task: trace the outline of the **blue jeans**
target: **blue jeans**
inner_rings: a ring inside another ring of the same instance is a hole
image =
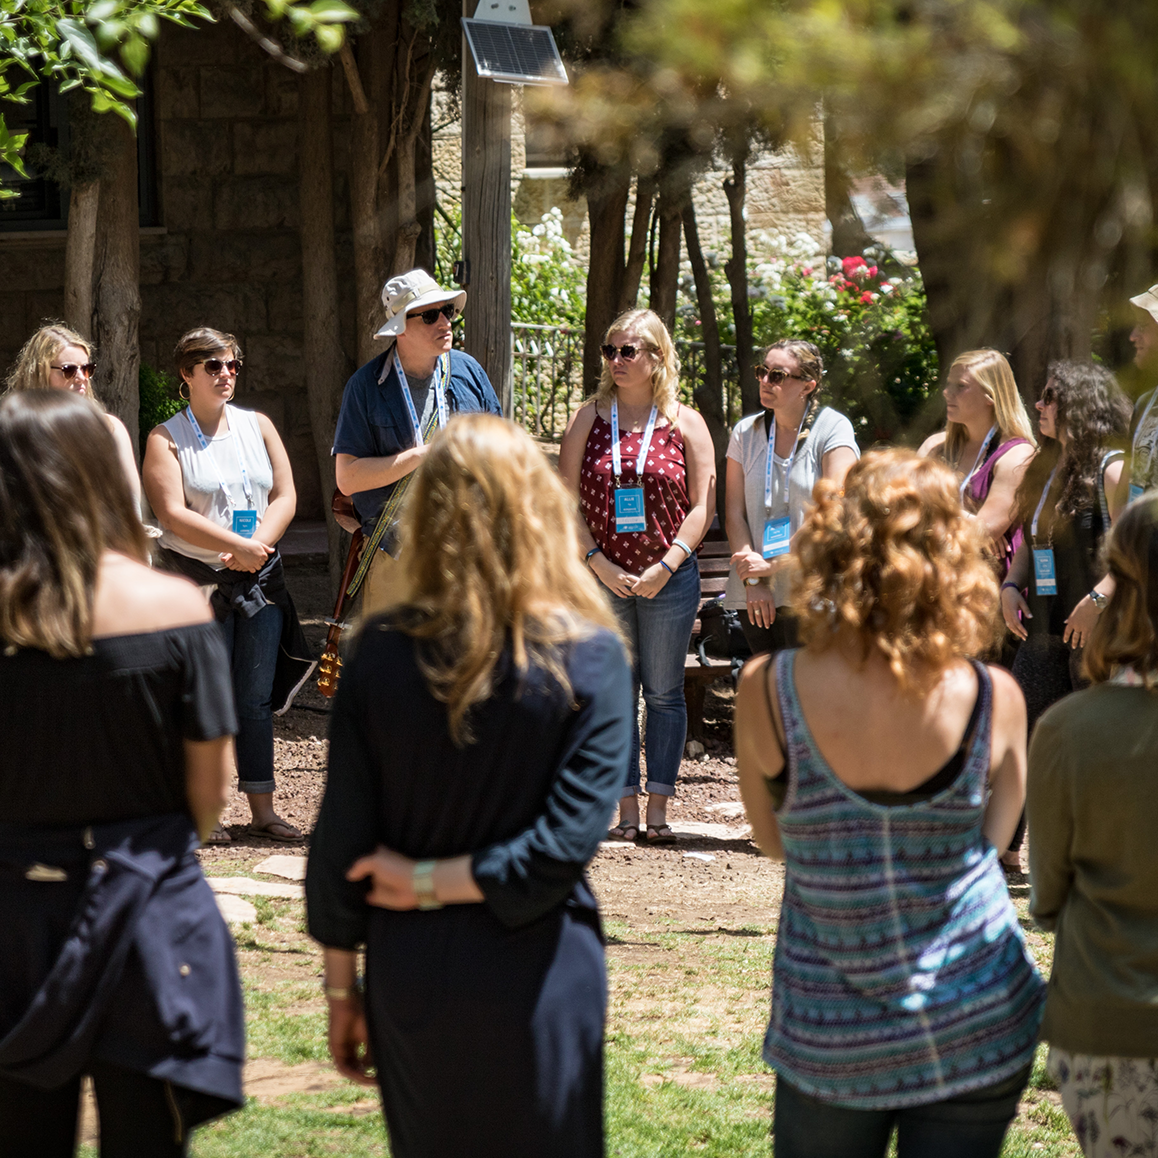
[[[227,649],[231,657],[231,675],[239,727],[236,742],[239,790],[249,794],[271,793],[275,790],[272,712],[272,691],[282,629],[283,613],[277,605],[269,604],[249,619],[232,610],[222,625]]]
[[[894,1126],[897,1130],[897,1158],[998,1158],[1009,1123],[1016,1114],[1020,1096],[1031,1074],[1029,1065],[1009,1079],[975,1091],[923,1105],[891,1110],[858,1110],[821,1101],[801,1092],[777,1075],[773,1128],[775,1158],[884,1158]]]
[[[631,648],[633,659],[633,704],[637,710],[641,686],[647,710],[645,743],[647,753],[648,793],[673,796],[686,736],[687,716],[684,689],[685,660],[700,600],[700,579],[695,555],[685,561],[653,600],[637,596],[611,599]],[[640,787],[640,737],[636,710],[628,781],[624,795],[638,794]]]

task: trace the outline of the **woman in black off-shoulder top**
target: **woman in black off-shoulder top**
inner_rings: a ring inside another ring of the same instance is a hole
[[[0,736],[0,1106],[0,1148],[8,1158],[53,1158],[74,1153],[80,1077],[91,1074],[99,1109],[102,1158],[184,1155],[193,1126],[242,1104],[243,1013],[232,942],[193,853],[224,805],[229,749],[236,725],[223,640],[198,590],[183,580],[155,573],[146,565],[147,547],[108,430],[93,409],[69,394],[17,394],[0,401]]]

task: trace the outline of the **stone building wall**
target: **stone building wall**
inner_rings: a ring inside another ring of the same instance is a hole
[[[208,325],[237,335],[246,363],[238,382],[237,404],[266,412],[278,428],[293,462],[300,517],[319,518],[323,509],[309,420],[302,360],[302,307],[297,164],[299,78],[259,49],[229,21],[190,30],[165,24],[154,58],[155,124],[161,226],[141,230],[141,294],[140,345],[142,362],[171,372],[170,354],[177,337],[193,326]],[[62,316],[65,231],[0,237],[0,377],[20,345],[44,318]],[[345,189],[345,133],[337,123],[334,132],[339,272],[344,348],[353,350],[352,256]],[[335,114],[344,114],[346,95],[341,70],[334,70]]]

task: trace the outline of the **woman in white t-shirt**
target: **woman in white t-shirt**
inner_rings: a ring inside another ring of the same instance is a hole
[[[296,510],[296,496],[289,458],[269,417],[230,405],[241,364],[241,351],[234,336],[205,327],[186,332],[173,352],[187,408],[149,433],[143,471],[145,493],[163,529],[159,565],[189,577],[206,591],[226,637],[239,722],[236,746],[240,790],[248,796],[252,817],[251,833],[280,841],[299,841],[303,834],[276,814],[272,803],[274,790],[272,704],[275,674],[286,615],[293,616],[277,546]],[[230,836],[219,825],[207,843],[229,843]]]
[[[820,350],[811,342],[787,338],[770,346],[756,369],[763,411],[744,418],[734,427],[727,452],[726,485],[726,530],[733,557],[723,605],[739,611],[744,635],[755,654],[796,645],[795,620],[788,610],[790,579],[789,560],[792,537],[803,522],[816,483],[823,477],[839,484],[860,455],[850,420],[842,414],[820,405],[817,395],[824,375]]]

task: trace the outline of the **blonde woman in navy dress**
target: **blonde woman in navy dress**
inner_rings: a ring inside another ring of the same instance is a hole
[[[985,557],[987,530],[961,510],[957,478],[947,466],[907,451],[871,452],[846,474],[843,493],[830,481],[817,484],[817,503],[793,544],[802,566],[794,597],[804,647],[749,662],[740,681],[735,722],[741,793],[756,838],[767,856],[785,861],[785,887],[775,954],[771,1017],[763,1057],[777,1071],[774,1128],[775,1158],[883,1158],[896,1128],[898,1158],[997,1158],[1032,1065],[1045,988],[1029,957],[998,859],[1014,832],[1026,791],[1026,720],[1024,699],[1008,671],[971,660],[998,637],[997,580]]]
[[[716,475],[713,443],[702,416],[678,401],[679,361],[664,322],[649,309],[626,312],[611,325],[602,348],[604,367],[597,395],[576,412],[569,423],[560,449],[559,470],[578,498],[582,517],[579,528],[580,548],[590,568],[609,593],[634,655],[634,703],[642,692],[646,706],[647,806],[645,828],[640,817],[640,747],[637,723],[630,772],[611,839],[658,844],[675,843],[666,816],[682,759],[687,722],[684,694],[684,662],[700,600],[700,581],[695,553],[714,516]]]

